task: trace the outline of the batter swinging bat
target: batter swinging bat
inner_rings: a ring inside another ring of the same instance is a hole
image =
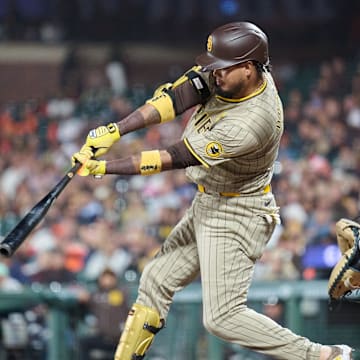
[[[44,217],[48,211],[53,202],[64,189],[76,173],[81,166],[81,163],[76,163],[43,199],[38,202],[20,221],[15,227],[5,238],[0,244],[0,254],[7,257],[11,257],[16,250],[24,241],[28,235]]]

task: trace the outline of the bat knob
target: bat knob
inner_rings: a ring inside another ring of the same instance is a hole
[[[7,257],[10,257],[12,255],[13,251],[10,245],[6,244],[1,244],[0,242],[0,255]]]

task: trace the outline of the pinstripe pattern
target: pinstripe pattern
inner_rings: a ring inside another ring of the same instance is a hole
[[[261,254],[270,234],[273,230],[273,225],[266,222],[260,211],[265,198],[270,196],[226,198],[202,194],[196,209],[197,238],[201,270],[203,294],[203,312],[204,324],[209,331],[224,339],[271,355],[278,359],[290,360],[311,359],[307,354],[309,347],[314,353],[313,359],[318,359],[319,345],[313,345],[308,339],[297,336],[287,329],[281,327],[270,319],[246,307],[247,294],[253,271],[255,261]],[[212,212],[211,216],[210,208],[220,209],[217,213]],[[239,217],[245,220],[239,223]],[[229,212],[229,207],[235,210]],[[214,233],[214,227],[219,231]]]
[[[253,193],[265,187],[271,181],[273,163],[277,156],[279,143],[283,129],[282,106],[270,73],[266,77],[265,87],[261,93],[245,101],[233,102],[227,102],[214,97],[196,112],[190,120],[184,133],[185,143],[190,145],[192,150],[203,163],[211,166],[209,170],[204,166],[189,167],[186,171],[189,178],[196,183],[204,185],[206,189],[218,192],[230,192]],[[223,151],[220,153],[210,154],[206,152],[207,144],[216,143],[221,145]]]
[[[256,97],[251,97],[244,101],[230,103],[214,97],[205,105],[199,108],[190,121],[184,134],[185,144],[204,165],[188,168],[187,173],[191,180],[204,185],[206,193],[197,193],[190,208],[166,240],[157,256],[145,268],[141,277],[137,302],[158,310],[162,318],[166,318],[175,292],[180,290],[200,275],[202,283],[203,301],[203,323],[209,331],[227,341],[239,344],[283,360],[314,360],[319,358],[321,345],[299,336],[282,327],[270,319],[246,307],[247,296],[256,260],[260,258],[275,226],[275,217],[279,215],[273,193],[263,193],[262,189],[271,182],[273,162],[276,158],[283,126],[281,105],[271,75],[266,75],[266,84]],[[239,192],[242,196],[234,197],[220,196],[217,192]]]
[[[199,265],[196,241],[195,243],[193,216],[193,207],[190,207],[183,218],[172,231],[163,245],[160,251],[157,255],[145,268],[141,276],[139,288],[138,303],[146,304],[158,310],[162,318],[166,318],[172,299],[174,292],[182,289],[199,275]]]

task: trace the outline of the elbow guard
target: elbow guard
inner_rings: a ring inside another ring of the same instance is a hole
[[[195,66],[189,70],[185,75],[187,77],[195,91],[196,91],[202,103],[204,102],[210,97],[211,93],[208,85],[204,78],[200,75],[200,71],[201,67],[199,66]]]
[[[156,108],[156,109],[159,113],[161,122],[166,122],[172,120],[176,117],[173,101],[171,97],[167,92],[163,91],[158,95],[146,101],[146,103],[150,104]]]
[[[147,102],[153,105],[159,113],[161,118],[161,122],[165,122],[174,119],[179,114],[195,105],[203,103],[210,97],[211,93],[208,84],[199,71],[201,67],[197,66],[194,66],[172,84],[161,85],[155,92],[153,98],[148,100]]]
[[[176,114],[180,114],[195,105],[202,104],[210,97],[211,93],[209,87],[205,78],[199,73],[200,67],[198,66],[194,66],[174,83],[172,87],[168,91],[167,89],[168,94],[172,97],[175,109]]]

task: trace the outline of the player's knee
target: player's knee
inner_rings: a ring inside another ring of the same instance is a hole
[[[220,337],[222,337],[222,333],[221,329],[223,328],[224,324],[225,321],[226,323],[226,314],[224,313],[213,314],[209,313],[210,314],[205,314],[203,320],[203,324],[207,331],[213,335]]]
[[[212,320],[209,316],[204,316],[203,319],[203,325],[206,330],[210,333],[212,334],[213,333],[213,329],[215,326],[214,322]]]
[[[206,328],[209,333],[218,337],[223,338],[229,339],[229,329],[234,319],[235,315],[233,311],[226,310],[222,311],[221,310],[217,312],[210,312],[204,315],[203,322],[204,327]],[[236,315],[237,319],[240,319],[243,312],[247,308],[244,304],[236,310]]]

